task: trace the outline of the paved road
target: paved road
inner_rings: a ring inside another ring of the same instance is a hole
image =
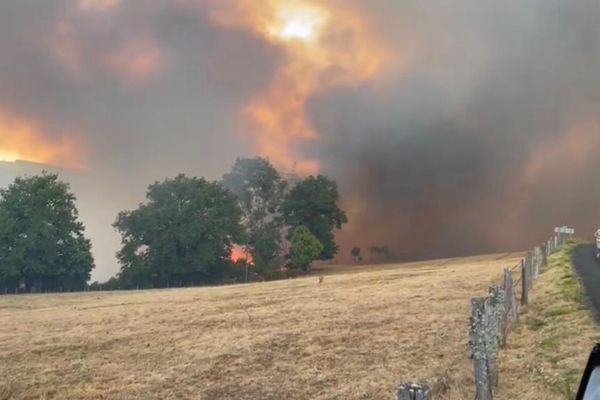
[[[597,319],[600,317],[600,260],[595,259],[595,245],[580,245],[575,249],[574,256],[575,269],[583,281],[586,293],[594,309]]]

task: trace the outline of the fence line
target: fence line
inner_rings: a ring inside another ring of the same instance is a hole
[[[509,328],[519,320],[519,305],[517,299],[516,287],[520,287],[520,306],[526,306],[529,302],[529,294],[542,269],[547,266],[549,256],[559,250],[574,235],[574,230],[564,227],[555,229],[555,235],[539,246],[530,251],[513,267],[504,269],[502,286],[494,285],[489,288],[488,297],[471,298],[471,313],[469,331],[469,351],[473,364],[475,380],[475,400],[493,400],[493,393],[499,382],[497,363],[499,350],[506,346]],[[397,392],[399,400],[432,400],[432,394],[428,385],[409,384],[400,385]],[[520,269],[519,277],[515,280],[512,273]]]

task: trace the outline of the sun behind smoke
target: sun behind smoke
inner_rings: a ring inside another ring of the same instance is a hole
[[[297,151],[304,143],[317,140],[319,136],[307,117],[306,110],[307,100],[316,93],[338,85],[358,85],[367,81],[379,71],[387,56],[387,51],[375,37],[359,12],[345,5],[335,7],[336,2],[319,3],[309,0],[265,0],[258,3],[253,0],[204,0],[212,17],[219,24],[226,27],[249,29],[283,50],[285,59],[268,87],[261,93],[244,109],[244,113],[256,126],[257,133],[255,141],[258,152],[267,157],[279,168],[304,175],[315,173],[319,170],[318,160],[304,158]]]
[[[290,3],[281,5],[276,11],[275,18],[267,28],[270,34],[285,40],[296,39],[305,41],[314,40],[325,24],[329,16],[323,11],[314,6],[306,4]]]

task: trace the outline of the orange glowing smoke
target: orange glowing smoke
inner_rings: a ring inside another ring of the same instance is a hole
[[[298,144],[317,139],[319,135],[307,119],[305,106],[308,99],[320,91],[339,85],[357,85],[365,82],[378,72],[387,57],[387,52],[370,31],[368,25],[356,10],[349,9],[347,4],[335,6],[336,2],[318,2],[308,0],[205,0],[214,20],[222,26],[248,29],[283,50],[285,58],[269,87],[249,104],[243,112],[257,125],[259,130],[256,139],[257,150],[280,168],[305,175],[318,171],[317,160],[301,159],[294,151]]]
[[[246,260],[249,264],[253,263],[252,257],[244,247],[237,245],[235,245],[232,249],[231,255],[230,258],[233,262],[237,262],[241,260]]]
[[[85,39],[85,35],[81,33],[82,26],[104,24],[111,18],[111,12],[118,10],[123,0],[80,0],[69,8],[65,14],[56,24],[48,36],[43,39],[43,44],[47,46],[53,59],[70,73],[72,77],[82,82],[91,83],[98,71],[105,71],[116,77],[120,78],[124,83],[140,85],[148,82],[161,71],[167,62],[167,56],[158,42],[150,32],[145,30],[136,30],[135,34],[118,40],[112,40],[108,45],[90,52]]]
[[[136,83],[140,84],[148,81],[158,71],[160,62],[160,51],[157,45],[150,40],[131,40],[113,52],[106,55],[103,60],[105,65],[112,71],[122,78],[126,82]]]
[[[70,136],[64,136],[55,142],[44,135],[39,127],[34,123],[7,113],[0,110],[0,161],[6,161],[13,162],[19,160],[23,160],[46,164],[71,168],[83,168],[83,146]]]
[[[102,11],[107,10],[114,7],[120,3],[120,0],[79,0],[78,4],[81,9],[88,10]]]

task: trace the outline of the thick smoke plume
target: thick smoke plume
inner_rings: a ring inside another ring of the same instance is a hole
[[[314,99],[310,107],[313,122],[323,138],[321,144],[306,150],[320,159],[325,171],[339,178],[352,226],[340,234],[347,250],[354,242],[363,246],[389,244],[397,255],[407,257],[431,257],[525,248],[547,236],[555,224],[574,224],[584,236],[600,224],[600,55],[599,3],[591,1],[543,1],[509,1],[417,2],[402,6],[380,3],[380,25],[390,29],[386,35],[407,51],[408,67],[372,85],[326,93]]]
[[[8,0],[0,2],[0,159],[22,158],[61,166],[79,196],[82,215],[92,238],[98,267],[93,278],[105,279],[119,269],[114,257],[119,237],[110,227],[118,211],[135,207],[143,198],[147,184],[181,172],[216,179],[226,171],[237,156],[250,156],[262,148],[279,164],[316,166],[339,182],[350,221],[340,233],[341,257],[349,258],[350,246],[388,245],[395,255],[408,258],[441,256],[527,248],[543,239],[556,224],[572,224],[584,235],[600,225],[600,16],[600,3],[594,0],[456,0],[451,2],[414,0],[288,0],[144,0],[62,0],[39,2]],[[276,114],[272,131],[256,125],[255,104],[262,110],[292,110],[289,119]],[[7,184],[20,169],[5,164],[0,170],[0,183]],[[289,12],[278,8],[283,3],[299,6]],[[277,137],[280,130],[290,137]]]

